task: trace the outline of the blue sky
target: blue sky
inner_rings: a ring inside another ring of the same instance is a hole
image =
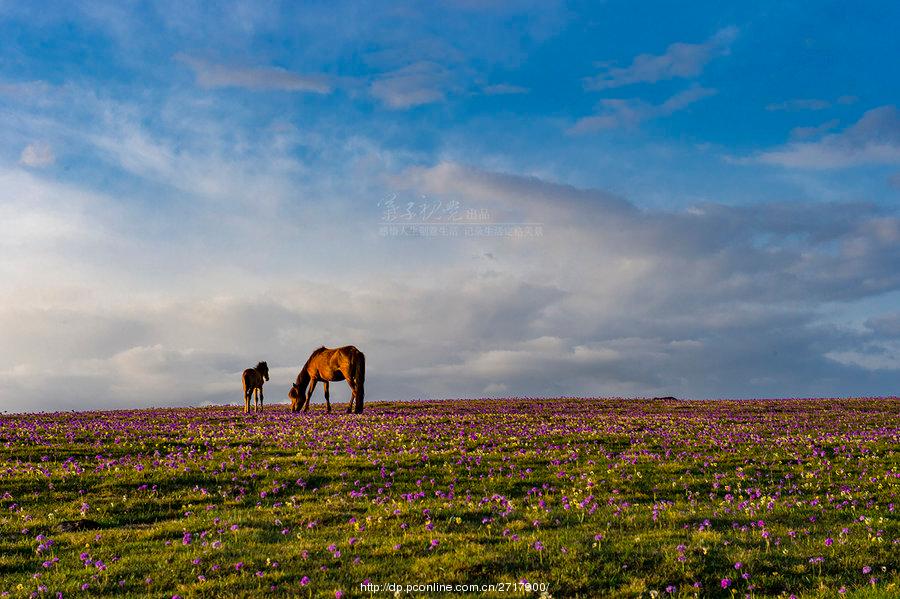
[[[900,381],[900,216],[900,133],[896,3],[844,3],[573,3],[459,0],[433,3],[49,3],[36,7],[0,1],[0,410],[213,403],[239,400],[239,371],[263,358],[274,367],[269,397],[280,402],[307,353],[319,345],[357,344],[369,355],[371,399],[568,394],[715,397],[892,394]],[[386,235],[386,199],[397,204],[479,211],[493,222],[542,224],[538,238]]]

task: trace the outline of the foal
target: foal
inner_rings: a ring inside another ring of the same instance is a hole
[[[251,396],[256,392],[254,404],[254,411],[262,410],[264,397],[262,390],[264,382],[269,380],[269,373],[267,363],[264,361],[257,364],[256,368],[250,368],[243,371],[242,376],[244,395],[244,413],[250,413],[250,406]]]

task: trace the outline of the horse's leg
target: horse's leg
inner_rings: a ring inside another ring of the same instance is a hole
[[[303,412],[308,412],[312,395],[316,385],[317,379],[313,378],[310,382],[306,395]]]
[[[348,414],[354,412],[357,401],[357,393],[356,388],[351,379],[347,377],[347,382],[351,392],[351,398],[349,402],[348,407],[346,411]]]
[[[329,381],[323,381],[323,386],[324,394],[326,402],[326,412],[329,413],[331,412],[330,400],[329,387]]]
[[[259,388],[259,395],[260,411],[264,410],[263,409],[264,397],[263,389],[263,385],[261,384]]]
[[[250,396],[253,391],[245,386],[244,389],[244,412],[245,414],[249,413],[250,409]]]
[[[257,387],[254,390],[254,412],[258,412],[259,410],[259,399],[260,389],[261,388]]]

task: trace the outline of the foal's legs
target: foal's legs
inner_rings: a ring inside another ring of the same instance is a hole
[[[311,397],[315,388],[318,379],[311,379],[309,386],[307,390],[305,401],[303,409],[303,413],[308,412],[310,404]]]
[[[244,388],[244,412],[245,414],[250,412],[250,397],[252,393],[252,389]]]
[[[329,381],[323,381],[323,386],[324,394],[326,402],[326,408],[327,414],[331,412],[330,400],[329,387]]]
[[[263,408],[264,399],[263,388],[262,384],[258,389],[259,401],[259,408],[261,412]]]

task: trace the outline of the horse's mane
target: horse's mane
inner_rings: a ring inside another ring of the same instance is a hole
[[[303,371],[306,371],[310,364],[313,359],[318,355],[327,349],[325,346],[321,346],[313,351],[303,367]]]
[[[259,362],[256,367],[256,370],[260,370],[261,368],[265,366],[267,369],[267,363],[264,361],[260,362]]]

